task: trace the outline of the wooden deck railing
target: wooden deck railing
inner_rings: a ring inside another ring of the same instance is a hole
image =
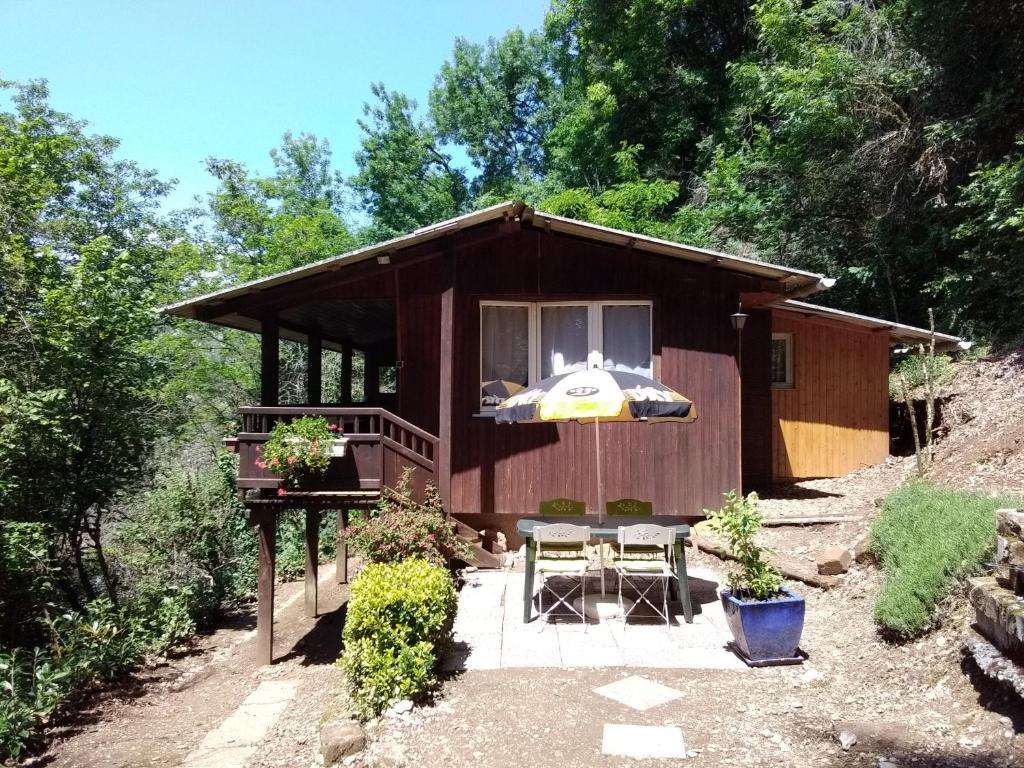
[[[438,438],[382,408],[341,407],[296,405],[292,406],[254,406],[241,408],[242,430],[234,440],[240,461],[237,486],[240,490],[277,488],[280,482],[280,476],[255,464],[260,455],[256,449],[268,440],[274,425],[303,416],[322,416],[331,424],[338,425],[340,434],[347,438],[346,456],[332,459],[328,472],[310,482],[307,490],[324,492],[380,491],[384,489],[394,489],[405,467],[411,468],[411,491],[415,497],[422,498],[428,483],[437,484],[435,457]]]

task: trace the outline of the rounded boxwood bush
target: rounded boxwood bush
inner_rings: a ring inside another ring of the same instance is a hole
[[[417,698],[430,691],[436,684],[436,666],[439,649],[449,639],[457,607],[457,597],[453,583],[447,571],[422,559],[410,559],[396,563],[376,563],[368,565],[352,585],[343,634],[344,650],[339,663],[345,671],[348,691],[359,714],[365,718],[377,715],[393,702],[407,698]]]

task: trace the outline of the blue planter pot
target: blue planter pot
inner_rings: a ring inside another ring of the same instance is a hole
[[[737,599],[728,590],[721,592],[721,599],[728,624],[738,650],[751,662],[764,662],[791,663],[796,659],[805,616],[805,600],[789,590],[782,589],[786,597],[768,601],[746,601]]]

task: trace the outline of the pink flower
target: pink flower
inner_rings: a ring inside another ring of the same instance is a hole
[[[293,465],[296,461],[296,457],[294,456],[288,456],[286,460],[289,465]]]
[[[275,468],[279,466],[281,462],[277,459],[271,459],[269,463],[271,467]]]
[[[277,494],[275,494],[279,497],[283,497],[287,495],[287,491],[282,487],[277,488]]]
[[[262,445],[257,445],[255,448],[256,453],[262,453],[263,448]]]
[[[340,427],[336,424],[330,424],[328,427],[329,430],[333,432],[339,431]]]
[[[256,459],[255,464],[258,468],[262,469],[266,469],[267,465],[267,463],[261,459]]]

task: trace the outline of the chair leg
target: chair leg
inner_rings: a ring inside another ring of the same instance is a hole
[[[665,576],[663,587],[663,611],[666,622],[666,629],[670,631],[671,624],[668,609],[668,594],[669,578]]]
[[[581,588],[581,611],[580,611],[582,619],[584,631],[586,634],[588,624],[586,614],[586,576],[585,572],[580,576]]]

